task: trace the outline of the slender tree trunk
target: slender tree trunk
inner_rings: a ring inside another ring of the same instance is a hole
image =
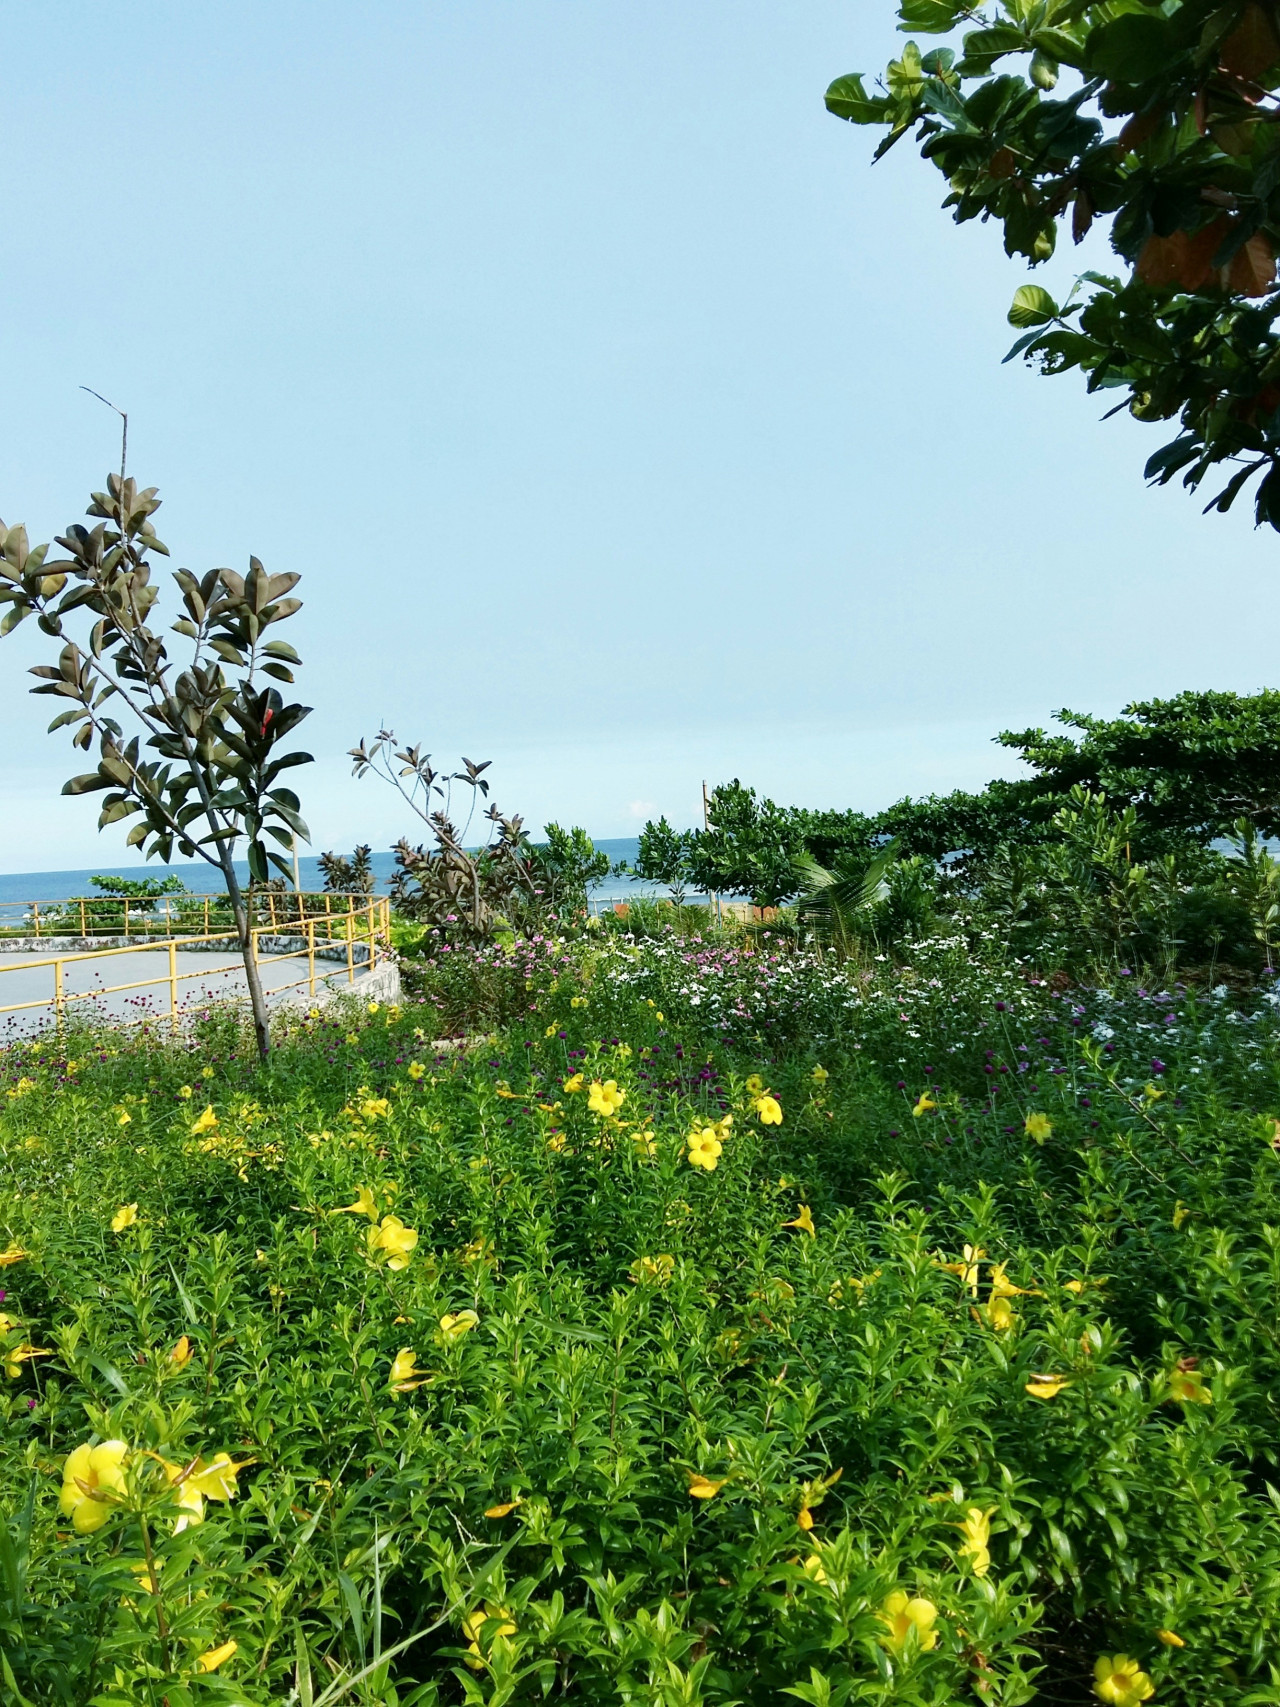
[[[260,1059],[265,1061],[271,1052],[268,1010],[256,959],[245,897],[241,889],[228,851],[221,862],[242,952],[251,1007],[256,1041]]]

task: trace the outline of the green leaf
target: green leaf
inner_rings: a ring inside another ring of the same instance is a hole
[[[1091,32],[1085,48],[1090,70],[1115,82],[1130,85],[1144,83],[1167,69],[1185,51],[1180,36],[1167,21],[1149,13],[1128,13]]]
[[[1059,314],[1058,305],[1048,291],[1036,285],[1023,285],[1017,290],[1007,317],[1010,324],[1022,328],[1043,326],[1052,322]]]
[[[891,108],[889,97],[867,95],[860,75],[849,75],[836,79],[829,87],[824,98],[827,111],[852,123],[865,124],[884,122]]]
[[[927,34],[944,34],[955,28],[962,14],[967,9],[962,0],[900,0],[898,29],[903,33],[917,31]]]

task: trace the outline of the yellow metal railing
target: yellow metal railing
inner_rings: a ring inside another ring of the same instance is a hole
[[[303,976],[281,984],[264,984],[264,993],[271,997],[305,986],[314,998],[318,985],[344,976],[348,986],[387,958],[390,950],[390,903],[386,897],[293,893],[252,897],[253,917],[267,916],[271,922],[253,924],[250,935],[254,960],[260,969],[288,962],[307,962]],[[239,956],[239,938],[233,929],[195,932],[161,938],[140,935],[122,945],[35,957],[23,951],[0,954],[0,995],[4,994],[3,975],[52,967],[53,995],[0,1005],[0,1016],[51,1007],[60,1024],[74,1003],[145,989],[168,988],[168,1017],[176,1029],[182,1010],[180,984],[236,971],[236,966],[180,972],[178,954],[199,948]],[[80,991],[68,990],[65,969],[73,964],[104,963],[123,955],[163,952],[168,956],[166,973]],[[273,951],[262,938],[303,937],[300,947]],[[338,971],[325,970],[337,955]],[[62,903],[45,903],[46,910]],[[38,932],[23,933],[33,940]]]

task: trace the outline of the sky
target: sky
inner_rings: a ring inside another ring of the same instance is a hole
[[[502,809],[624,837],[661,812],[682,826],[701,819],[701,785],[737,776],[782,802],[866,808],[1011,772],[992,734],[1183,689],[1274,686],[1277,540],[1239,513],[1210,519],[1179,487],[1147,491],[1141,466],[1169,431],[1103,415],[1075,375],[1049,380],[1002,359],[1015,335],[1004,318],[1026,263],[1005,259],[996,227],[951,224],[941,179],[904,143],[873,168],[874,134],[827,116],[821,95],[838,74],[878,70],[901,49],[890,0],[649,0],[390,0],[190,6],[13,0],[0,15],[7,114],[0,170],[8,243],[0,287],[0,515],[45,540],[77,518],[118,457],[118,421],[83,385],[129,410],[130,471],[162,491],[158,530],[179,565],[301,572],[305,609],[290,624],[314,765],[294,774],[317,847],[385,846],[415,824],[385,784],[351,779],[345,749],[387,724],[445,764],[487,758]],[[30,622],[0,645],[0,872],[118,863],[125,830],[96,831],[92,800],[59,797],[62,779],[83,766],[22,673],[51,646]],[[1109,257],[1094,238],[1036,274],[1052,290]]]

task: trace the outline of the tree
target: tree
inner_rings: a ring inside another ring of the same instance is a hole
[[[1179,474],[1191,490],[1219,466],[1230,475],[1205,508],[1225,511],[1256,475],[1255,519],[1280,529],[1280,293],[1275,292],[1280,203],[1280,0],[995,0],[983,10],[969,0],[902,0],[897,9],[902,31],[941,36],[968,24],[957,52],[947,45],[924,54],[911,40],[871,94],[858,74],[840,78],[827,89],[826,107],[842,119],[886,128],[876,159],[910,131],[950,185],[945,202],[959,222],[977,217],[1002,223],[1006,252],[1038,264],[1054,253],[1059,225],[1069,217],[1077,244],[1098,218],[1109,220],[1111,246],[1130,270],[1123,278],[1089,272],[1061,307],[1042,287],[1019,288],[1008,318],[1025,333],[1011,349],[1050,375],[1079,368],[1090,391],[1123,389],[1130,412],[1144,422],[1180,420],[1182,431],[1148,460],[1146,475],[1160,485]],[[1055,96],[1065,68],[1071,88]]]
[[[640,835],[634,874],[645,881],[661,883],[669,889],[673,906],[683,907],[686,887],[690,879],[690,860],[693,843],[693,832],[675,830],[663,815],[657,823],[647,821]]]
[[[708,800],[708,828],[693,835],[687,866],[693,883],[711,892],[749,895],[757,906],[775,906],[795,895],[799,889],[794,863],[804,844],[797,810],[780,807],[767,798],[758,800],[755,791],[736,780],[719,786]]]
[[[567,829],[552,821],[544,827],[545,844],[528,844],[526,853],[532,878],[539,891],[540,905],[559,918],[580,916],[587,911],[590,887],[610,874],[611,864],[608,854],[597,849],[585,830],[577,826]]]
[[[372,866],[370,844],[358,844],[351,856],[326,851],[317,856],[327,892],[371,895],[375,887],[375,876]]]
[[[168,863],[174,851],[215,865],[223,875],[243,956],[258,1049],[264,1059],[270,1048],[268,1013],[252,942],[249,913],[234,863],[237,844],[245,839],[251,880],[264,883],[272,864],[288,876],[289,865],[263,841],[267,835],[288,849],[294,836],[309,839],[295,793],[277,783],[285,769],[312,761],[306,752],[279,753],[279,747],[311,708],[284,703],[278,690],[258,681],[261,675],[291,684],[298,655],[289,644],[262,636],[301,607],[290,595],[298,574],[271,575],[251,556],[247,576],[216,568],[199,577],[184,568],[173,572],[185,612],[170,629],[191,643],[190,660],[180,669],[170,657],[165,637],[152,625],[159,613],[149,554],[169,555],[150,522],[160,503],[155,488],[140,489],[121,467],[88,507],[96,527],[73,524],[55,541],[69,555],[49,562],[49,544],[29,547],[25,527],[0,528],[0,603],[8,603],[0,637],[34,614],[41,631],[63,643],[56,666],[36,665],[33,693],[51,695],[65,703],[49,728],[69,727],[77,750],[99,745],[97,769],[68,779],[63,794],[105,793],[98,828],[141,815],[126,843]],[[94,619],[83,645],[70,637],[66,624],[77,616]]]

